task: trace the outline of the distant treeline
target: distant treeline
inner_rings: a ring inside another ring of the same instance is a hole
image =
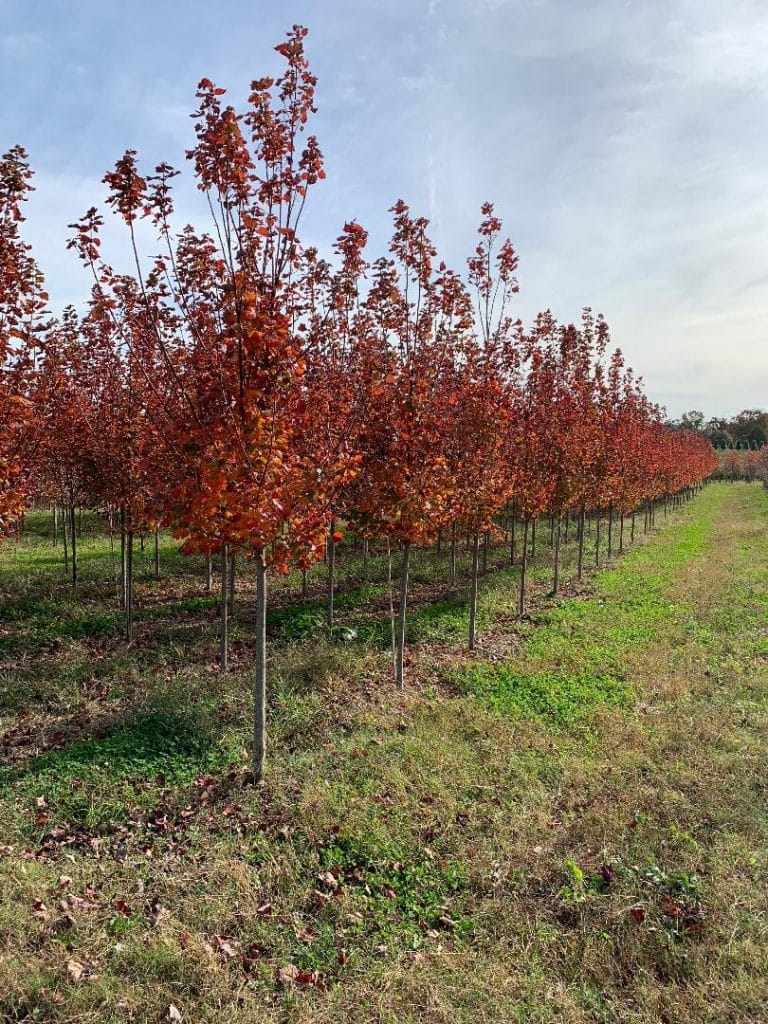
[[[714,417],[707,420],[702,412],[694,410],[684,413],[679,419],[669,421],[669,426],[694,430],[711,441],[712,445],[718,449],[746,449],[757,450],[768,444],[768,412],[761,409],[744,409],[731,419]]]

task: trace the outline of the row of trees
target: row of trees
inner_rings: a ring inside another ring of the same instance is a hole
[[[195,144],[188,154],[211,217],[209,231],[173,227],[175,171],[166,163],[144,176],[130,150],[105,177],[108,204],[125,224],[134,257],[133,267],[116,269],[101,251],[102,216],[94,206],[74,225],[71,245],[93,277],[88,309],[47,317],[41,276],[18,232],[31,175],[23,150],[11,150],[2,163],[0,338],[0,526],[7,530],[19,514],[26,491],[48,499],[67,512],[76,582],[75,506],[103,507],[120,520],[127,635],[132,635],[132,546],[135,534],[168,524],[188,552],[221,553],[224,594],[230,556],[247,556],[256,568],[256,625],[253,770],[261,778],[265,751],[267,572],[308,567],[327,550],[332,617],[334,547],[342,520],[366,543],[373,539],[402,551],[395,649],[395,678],[402,684],[410,558],[414,546],[431,544],[445,532],[472,537],[471,643],[473,647],[480,539],[500,525],[523,528],[520,611],[524,610],[528,526],[547,513],[553,518],[556,592],[561,522],[578,518],[581,572],[585,514],[598,510],[623,515],[650,501],[692,488],[716,467],[711,445],[693,432],[670,430],[610,341],[605,321],[586,310],[579,324],[560,324],[547,310],[528,329],[511,314],[518,258],[490,204],[485,205],[466,281],[439,260],[425,221],[398,200],[388,255],[366,258],[367,233],[355,221],[345,224],[330,261],[300,243],[297,230],[310,189],[325,175],[318,142],[306,130],[313,111],[315,83],[304,54],[305,29],[296,26],[276,49],[285,62],[281,76],[253,81],[245,113],[223,105],[224,91],[205,79],[199,84]],[[161,253],[148,258],[140,252],[138,221],[149,220],[161,242]]]
[[[768,476],[768,447],[764,447],[758,451],[730,449],[717,451],[718,466],[714,474],[715,478],[730,481],[743,480],[749,482],[757,480],[766,480]]]

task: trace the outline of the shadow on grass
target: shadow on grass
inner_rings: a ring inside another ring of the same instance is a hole
[[[178,710],[162,707],[96,722],[98,734],[79,739],[65,748],[52,750],[32,758],[23,764],[0,770],[0,790],[10,785],[27,789],[27,784],[55,789],[62,785],[71,786],[73,782],[105,775],[108,779],[151,778],[161,774],[170,780],[183,781],[224,766],[229,761],[221,745],[221,732],[213,715],[203,708]]]

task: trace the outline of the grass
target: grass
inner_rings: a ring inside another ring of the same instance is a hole
[[[480,649],[465,653],[468,554],[462,550],[457,585],[447,584],[447,554],[422,553],[415,564],[407,691],[397,694],[389,681],[386,561],[373,554],[364,582],[359,557],[339,554],[338,631],[325,629],[322,566],[310,573],[308,599],[298,602],[299,578],[273,581],[268,785],[256,789],[247,782],[251,577],[243,565],[233,631],[231,674],[216,672],[215,598],[205,594],[203,561],[181,557],[162,537],[160,581],[139,557],[136,644],[122,644],[107,540],[96,517],[83,519],[82,586],[72,594],[41,516],[30,515],[26,535],[0,552],[0,1020],[96,1022],[163,1021],[174,1006],[186,1021],[203,1022],[532,1022],[664,1024],[768,1020],[768,972],[765,966],[768,827],[764,765],[768,754],[768,495],[756,486],[713,484],[642,543],[557,601],[547,598],[549,549],[542,529],[529,619],[515,620],[517,570],[501,566],[482,581]],[[501,545],[491,552],[494,565],[507,560]]]

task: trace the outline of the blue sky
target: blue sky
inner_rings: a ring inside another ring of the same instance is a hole
[[[391,202],[400,197],[432,220],[432,235],[447,263],[461,269],[472,247],[481,201],[492,199],[520,254],[520,317],[550,306],[563,321],[575,318],[584,304],[603,312],[632,365],[645,379],[648,392],[674,415],[695,406],[710,416],[768,404],[768,5],[762,0],[306,0],[184,0],[0,0],[0,150],[20,142],[29,152],[38,177],[26,228],[56,304],[83,301],[89,280],[65,245],[68,224],[104,194],[99,180],[126,147],[137,148],[146,168],[164,159],[180,167],[191,141],[195,86],[202,76],[213,78],[240,105],[251,79],[277,70],[280,60],[271,50],[294,21],[309,26],[308,53],[318,80],[316,131],[326,158],[327,180],[316,188],[302,236],[325,249],[347,219],[356,218],[369,229],[371,257],[386,250]],[[196,207],[191,191],[180,210],[193,219]],[[117,247],[121,232],[115,226],[104,244]]]

